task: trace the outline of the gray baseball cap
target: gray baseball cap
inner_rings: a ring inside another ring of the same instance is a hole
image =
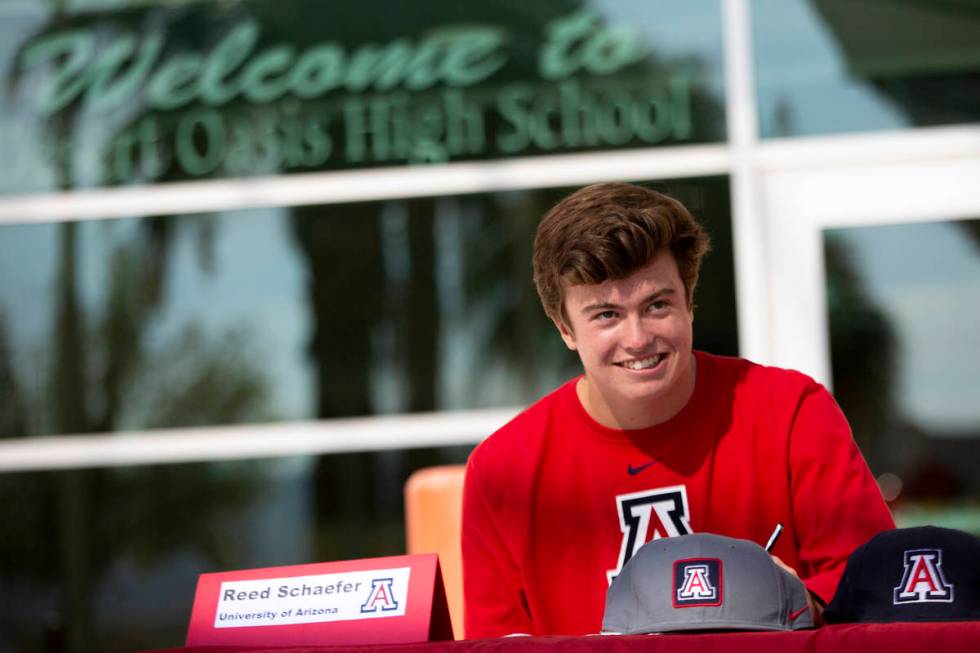
[[[779,567],[762,547],[751,541],[710,534],[693,534],[654,540],[641,547],[614,580],[608,591],[602,629],[602,633],[635,634],[712,629],[729,630],[796,630],[814,627],[807,601],[807,590],[801,581]]]

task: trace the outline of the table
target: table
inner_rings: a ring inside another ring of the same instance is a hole
[[[980,650],[980,622],[968,622],[877,624],[840,624],[807,631],[785,632],[739,632],[629,636],[546,637],[515,637],[491,639],[376,646],[313,646],[280,648],[256,647],[188,647],[158,650],[150,653],[231,653],[239,651],[253,653],[377,653],[392,651],[396,653],[733,653],[871,653],[879,651],[890,653],[953,652]]]

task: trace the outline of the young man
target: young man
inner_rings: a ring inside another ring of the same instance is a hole
[[[804,374],[692,351],[693,294],[709,238],[682,204],[653,190],[617,183],[585,187],[556,205],[541,221],[534,244],[534,278],[543,306],[567,346],[579,355],[585,372],[534,404],[478,446],[469,459],[465,483],[462,541],[466,637],[475,638],[513,634],[583,634],[599,632],[608,585],[638,548],[651,539],[706,531],[765,543],[778,522],[786,528],[772,552],[797,572],[818,601],[830,601],[849,553],[876,533],[895,526],[842,413],[826,390]]]

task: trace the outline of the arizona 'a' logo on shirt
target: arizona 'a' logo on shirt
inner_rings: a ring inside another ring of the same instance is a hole
[[[702,606],[716,606],[722,604],[722,563],[720,559],[711,558],[709,559],[689,559],[675,561],[673,571],[673,594],[672,598],[673,606],[678,608]]]
[[[894,588],[894,604],[933,602],[950,602],[954,601],[953,585],[947,582],[942,571],[942,549],[917,549],[904,552],[904,571],[900,585]]]
[[[610,584],[629,560],[646,542],[664,537],[671,537],[692,533],[689,521],[689,511],[685,485],[676,485],[615,496],[617,512],[623,536],[616,568],[607,571],[607,579]]]

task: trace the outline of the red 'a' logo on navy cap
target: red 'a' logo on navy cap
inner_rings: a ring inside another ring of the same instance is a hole
[[[894,588],[893,604],[897,605],[909,603],[950,602],[954,600],[953,585],[947,581],[943,574],[942,567],[942,549],[917,549],[904,551],[904,570],[902,579],[898,587]]]
[[[673,569],[673,585],[672,604],[676,608],[707,606],[717,606],[722,604],[723,592],[722,561],[716,558],[698,558],[675,561]]]

